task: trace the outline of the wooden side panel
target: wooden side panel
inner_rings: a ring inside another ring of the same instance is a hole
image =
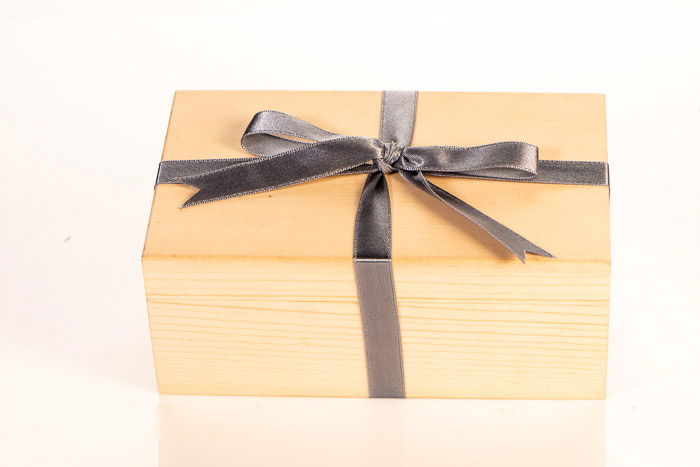
[[[427,266],[414,263],[397,265],[396,270],[408,397],[564,399],[600,399],[605,397],[608,323],[609,268],[607,264],[560,262],[553,268],[544,260],[530,259],[527,265],[515,264],[495,266],[489,263],[436,262]]]
[[[368,396],[361,326],[351,261],[320,262],[306,261],[246,261],[234,258],[147,258],[143,262],[153,346],[160,392],[182,394],[321,396]]]
[[[144,263],[154,350],[160,388],[163,393],[192,394],[366,397],[367,393],[362,334],[351,263],[343,261],[244,261],[234,258],[198,259],[148,258]],[[517,264],[495,268],[486,262],[464,263],[442,260],[426,265],[416,262],[399,262],[395,265],[408,397],[596,399],[604,397],[607,348],[608,265],[598,263],[558,263],[555,269],[536,259],[526,266]]]

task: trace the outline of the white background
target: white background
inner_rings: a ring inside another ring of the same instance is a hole
[[[2,201],[0,237],[0,466],[29,466],[450,465],[509,466],[700,466],[700,305],[699,240],[700,25],[697,2],[494,1],[472,6],[463,1],[395,2],[365,1],[82,1],[1,0],[0,7],[0,194]],[[177,89],[389,89],[468,91],[606,92],[612,187],[613,282],[608,400],[599,402],[435,401],[161,397],[156,392],[139,258],[173,92]]]

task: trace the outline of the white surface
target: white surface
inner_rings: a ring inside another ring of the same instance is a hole
[[[582,8],[562,7],[560,2],[489,2],[491,9],[465,6],[465,2],[399,2],[406,10],[393,14],[381,1],[317,2],[320,13],[300,13],[310,2],[105,2],[4,0],[0,5],[0,177],[3,206],[0,331],[0,466],[158,466],[235,465],[313,465],[654,466],[697,466],[700,410],[699,202],[700,38],[697,2],[582,2]],[[606,92],[608,105],[609,154],[612,165],[613,283],[608,401],[604,402],[412,401],[168,397],[160,399],[155,391],[139,260],[155,173],[174,89],[420,89],[424,90]]]

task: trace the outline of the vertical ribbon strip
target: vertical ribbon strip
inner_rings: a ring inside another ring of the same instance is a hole
[[[392,155],[384,153],[382,158],[374,160],[380,170],[369,174],[361,195],[355,226],[354,245],[354,265],[364,336],[369,395],[374,398],[405,398],[405,389],[400,329],[394,285],[391,257],[391,217],[390,198],[386,176],[391,170],[386,161]],[[384,92],[383,96],[380,129],[380,140],[387,145],[386,151],[391,151],[398,147],[410,146],[414,127],[417,96],[415,92]]]

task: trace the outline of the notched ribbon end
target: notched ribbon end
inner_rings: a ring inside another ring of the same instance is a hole
[[[180,207],[180,209],[181,209],[193,206],[207,202],[207,200],[203,198],[200,194],[202,193],[202,190],[199,190],[199,191],[186,200]]]
[[[524,265],[526,262],[526,253],[534,254],[535,255],[550,258],[555,258],[555,256],[543,249],[538,247],[532,243],[531,246],[515,251],[516,250],[511,250],[518,258]]]
[[[496,237],[497,240],[520,260],[525,265],[527,253],[549,258],[556,258],[552,254],[509,229],[493,221],[496,225],[500,226],[500,229],[496,228],[487,231]]]
[[[185,201],[180,207],[181,209],[202,204],[226,199],[236,197],[238,194],[225,194],[223,195],[215,193],[210,192],[205,189],[201,189]]]
[[[181,209],[217,200],[223,199],[224,197],[215,195],[208,190],[206,186],[199,186],[195,183],[196,177],[183,177],[179,179],[178,183],[184,184],[198,189],[198,191],[188,198],[180,207]]]

